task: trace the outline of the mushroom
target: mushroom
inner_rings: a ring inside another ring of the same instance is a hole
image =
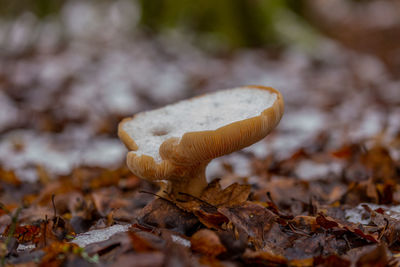
[[[132,172],[139,177],[151,181],[164,181],[168,185],[163,189],[167,196],[177,196],[182,193],[198,197],[207,186],[205,171],[209,162],[213,159],[246,147],[264,138],[279,122],[283,114],[284,108],[283,99],[280,93],[273,88],[260,86],[248,86],[218,91],[178,102],[159,109],[139,113],[130,118],[126,118],[121,121],[118,128],[118,135],[130,151],[127,154],[127,165]]]

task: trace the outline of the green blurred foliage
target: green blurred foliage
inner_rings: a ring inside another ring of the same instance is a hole
[[[219,50],[227,50],[244,47],[257,47],[293,44],[311,48],[316,35],[301,15],[303,0],[202,0],[198,1],[186,0],[126,0],[136,2],[141,10],[140,27],[149,33],[157,34],[174,30],[182,32],[195,40],[200,45]],[[27,11],[31,12],[39,18],[44,18],[49,15],[57,16],[63,6],[69,0],[0,0],[0,17],[15,17]],[[78,0],[82,1],[89,1],[93,4],[100,4],[106,2],[112,2],[112,0]]]
[[[257,47],[293,44],[311,50],[317,34],[306,22],[302,17],[303,1],[299,0],[205,0],[198,1],[181,0],[139,0],[142,12],[141,25],[152,33],[156,33],[173,29],[180,29],[187,33],[193,33],[200,41],[200,45],[205,38],[214,40],[213,45],[220,46],[224,48]]]
[[[41,19],[49,15],[58,13],[66,1],[67,0],[0,0],[0,16],[5,17],[14,17],[19,15],[25,12],[31,12]]]
[[[274,41],[276,36],[271,25],[274,10],[282,5],[283,0],[271,1],[254,1],[232,0],[220,0],[216,1],[210,0],[195,1],[183,0],[140,0],[142,11],[141,23],[146,26],[155,31],[164,30],[168,28],[182,28],[185,30],[206,34],[212,34],[223,39],[222,41],[228,42],[234,46],[256,46],[268,42]]]
[[[275,0],[271,1],[259,0],[204,0],[200,1],[180,0],[139,0],[142,10],[141,24],[156,32],[168,29],[180,28],[186,31],[212,36],[221,39],[217,41],[228,43],[233,47],[252,46],[258,46],[268,43],[274,43],[278,41],[278,36],[274,24],[275,15],[278,10],[288,8],[288,3],[284,0]]]

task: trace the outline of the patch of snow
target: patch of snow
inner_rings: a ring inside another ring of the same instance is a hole
[[[378,58],[372,56],[362,55],[357,54],[353,56],[357,59],[352,61],[352,65],[353,63],[357,69],[357,73],[362,76],[365,80],[373,82],[377,81],[381,81],[385,77],[386,73],[385,66],[384,66],[382,61],[378,60]]]
[[[205,174],[206,172],[206,175],[207,181],[210,182],[215,179],[218,178],[222,177],[226,171],[225,170],[222,165],[223,164],[223,160],[225,156],[212,160],[207,166]]]
[[[278,159],[284,159],[288,157],[306,144],[306,142],[310,140],[314,136],[309,136],[305,134],[301,135],[294,132],[287,132],[279,131],[279,125],[278,127],[278,133],[272,136],[267,137],[268,141],[266,144],[268,153],[272,154]]]
[[[15,22],[11,26],[9,29],[9,32],[6,39],[6,47],[12,51],[16,52],[21,51],[27,47],[31,42],[34,36],[35,32],[35,25],[39,22],[34,14],[29,12],[25,12],[17,18]]]
[[[385,85],[385,90],[383,90],[379,91],[380,96],[389,104],[399,104],[400,102],[400,96],[399,91],[400,85],[400,81],[396,80],[397,81],[387,81],[387,83]]]
[[[357,140],[370,137],[373,137],[380,133],[382,129],[385,119],[386,116],[378,111],[369,109],[365,113],[359,125],[355,124],[351,124],[353,129],[351,129],[349,134],[351,139],[353,140]]]
[[[251,160],[249,157],[239,153],[232,153],[234,154],[230,154],[226,157],[225,162],[231,165],[233,170],[233,173],[237,175],[242,177],[246,177],[250,176],[252,172],[251,167]]]
[[[370,220],[370,219],[366,211],[361,207],[362,208],[357,207],[357,208],[350,209],[345,211],[345,216],[347,220],[348,221],[354,223],[359,223],[365,225],[369,224]]]
[[[23,166],[24,167],[14,169],[15,173],[16,176],[22,181],[33,183],[37,181],[38,179],[38,175],[39,175],[37,170],[35,167]],[[46,171],[48,171],[47,169]]]
[[[180,96],[184,95],[185,87],[186,81],[185,83],[186,75],[182,71],[177,68],[173,66],[167,66],[162,69],[157,77],[157,79],[153,79],[150,81],[150,85],[147,90],[146,90],[148,94],[151,94],[151,97],[155,99],[161,99],[166,102],[170,102],[178,99]]]
[[[81,247],[85,247],[91,244],[101,242],[107,240],[112,236],[118,233],[125,232],[129,230],[130,225],[114,225],[110,227],[108,227],[103,229],[93,230],[77,235],[74,240],[70,241],[80,246]]]
[[[101,16],[98,11],[94,6],[87,3],[73,1],[66,4],[63,9],[61,15],[64,23],[65,23],[70,35],[79,38],[83,38],[92,35],[101,29],[97,28],[101,26],[95,23],[99,21]]]
[[[75,159],[78,155],[78,152],[70,150],[66,151],[64,147],[58,146],[53,142],[44,134],[40,135],[30,131],[13,131],[0,141],[0,163],[8,169],[20,170],[21,168],[26,169],[32,169],[39,165],[44,167],[47,171],[59,174],[61,175],[68,174],[75,163]],[[32,172],[28,171],[29,175],[26,177],[22,176],[18,178],[22,180],[32,180]],[[19,150],[15,148],[15,143],[21,144],[22,148]],[[20,172],[21,176],[24,172]]]
[[[9,126],[14,124],[17,121],[18,117],[18,109],[9,97],[2,92],[0,90],[0,105],[1,109],[0,116],[0,131]]]
[[[17,248],[17,250],[18,252],[30,250],[34,249],[37,247],[33,244],[26,245],[22,244],[19,244]]]
[[[85,165],[93,166],[114,167],[118,166],[125,159],[125,155],[127,151],[124,145],[120,141],[116,139],[104,138],[98,138],[91,142],[91,143],[88,147],[83,150],[80,156],[82,161]]]
[[[69,132],[58,134],[47,134],[26,130],[19,130],[13,131],[3,137],[0,141],[0,165],[9,170],[14,170],[17,176],[23,181],[35,182],[38,179],[37,166],[43,166],[50,176],[57,175],[67,175],[76,167],[82,165],[94,166],[111,168],[118,167],[125,159],[126,149],[120,141],[114,138],[94,137],[89,134],[76,134],[72,128]],[[17,143],[22,148],[16,148]]]
[[[400,132],[400,107],[399,107],[395,109],[389,114],[387,115],[389,116],[388,121],[387,132],[388,136],[396,136],[397,133]],[[400,84],[399,85],[400,87]]]
[[[384,214],[389,216],[394,219],[400,221],[400,205],[394,206],[379,205],[371,203],[360,203],[357,207],[350,209],[346,210],[345,213],[346,219],[351,222],[356,223],[360,223],[366,225],[370,223],[370,218],[369,214],[363,207],[363,205],[367,205],[373,210],[379,209],[380,208],[384,210]]]
[[[134,113],[140,110],[141,106],[140,101],[132,89],[132,84],[126,80],[120,79],[111,79],[105,82],[104,88],[101,93],[104,104],[108,109],[109,113],[125,114],[129,114]]]
[[[281,122],[279,128],[281,130],[290,132],[309,133],[311,134],[316,133],[326,127],[327,119],[326,115],[317,109],[309,108],[305,108],[294,112],[286,112],[286,113]]]
[[[321,179],[325,179],[329,178],[333,175],[337,176],[341,173],[342,169],[342,168],[341,164],[337,162],[325,163],[318,163],[314,161],[310,160],[302,160],[297,166],[294,172],[295,172],[296,176],[303,180],[311,181],[312,180]]]
[[[188,240],[176,235],[171,235],[172,239],[173,242],[177,243],[186,247],[190,247],[191,245],[191,244],[190,240]]]
[[[172,137],[176,137],[180,138],[184,133],[197,131],[214,130],[231,123],[260,115],[262,111],[272,106],[276,100],[277,95],[266,90],[250,88],[235,88],[237,89],[225,90],[210,94],[200,97],[182,101],[175,104],[169,105],[163,108],[137,114],[133,120],[124,123],[123,128],[138,145],[138,149],[134,154],[141,155],[148,155],[154,158],[156,162],[160,162],[159,147],[164,141]]]
[[[243,149],[244,152],[249,152],[251,153],[258,158],[265,158],[269,153],[268,147],[266,139],[264,139],[254,144]]]

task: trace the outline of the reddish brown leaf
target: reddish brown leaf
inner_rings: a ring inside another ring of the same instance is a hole
[[[264,235],[268,232],[274,223],[276,222],[277,216],[267,209],[260,205],[249,202],[247,202],[244,204],[239,206],[227,207],[223,207],[218,209],[218,211],[227,217],[234,226],[240,229],[246,233],[259,246],[263,244],[264,239]]]
[[[361,257],[357,260],[356,265],[358,267],[381,267],[388,266],[389,260],[388,262],[387,249],[384,245],[377,245],[375,248],[360,256]]]
[[[376,243],[378,243],[378,235],[374,233],[375,234],[364,233],[364,231],[354,224],[349,222],[340,222],[340,221],[330,217],[326,217],[321,213],[317,216],[316,220],[319,225],[326,229],[330,229],[335,227],[349,231],[369,241]]]
[[[250,185],[241,185],[236,183],[229,186],[223,190],[222,190],[218,180],[214,180],[206,189],[203,193],[200,198],[204,201],[214,206],[219,207],[228,207],[242,204],[247,200],[250,193]]]
[[[158,250],[148,241],[131,230],[131,231],[128,232],[128,234],[130,238],[133,249],[137,252],[150,252]]]
[[[265,251],[254,251],[247,249],[243,255],[243,259],[249,264],[255,265],[270,266],[283,266],[287,264],[287,260],[282,256],[278,255]]]
[[[206,229],[202,229],[198,231],[190,238],[191,244],[191,248],[192,250],[207,256],[214,257],[215,257],[222,253],[226,252],[226,249],[222,244],[217,234],[213,231]]]

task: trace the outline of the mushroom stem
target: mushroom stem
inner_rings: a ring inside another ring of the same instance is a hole
[[[205,171],[207,164],[200,164],[202,165],[192,166],[188,167],[189,172],[185,172],[185,174],[179,175],[174,175],[168,179],[168,183],[166,188],[160,189],[166,191],[161,194],[165,197],[171,195],[177,198],[186,200],[188,197],[187,195],[193,196],[198,198],[207,186],[207,182],[205,174]]]

